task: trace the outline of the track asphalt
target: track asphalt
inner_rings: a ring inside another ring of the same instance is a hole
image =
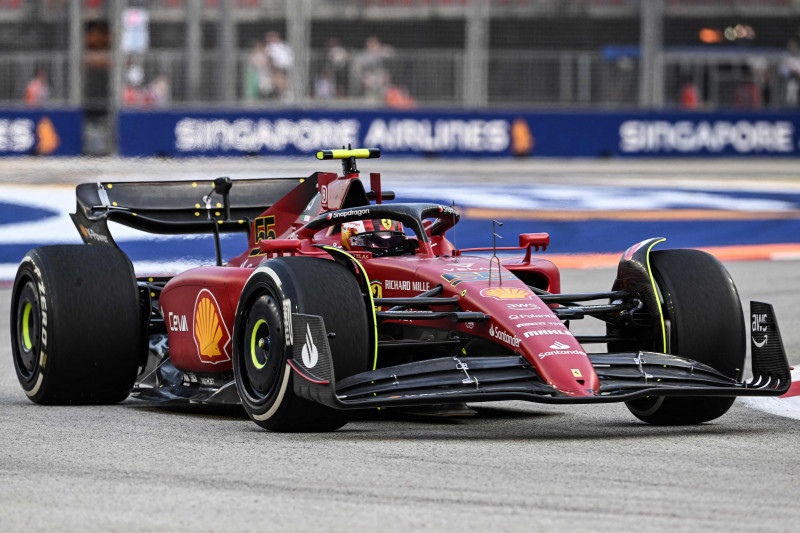
[[[45,407],[29,403],[16,381],[9,351],[8,313],[1,313],[0,326],[0,529],[4,532],[68,531],[93,532],[218,532],[223,531],[376,532],[588,531],[607,532],[788,532],[800,522],[800,421],[753,409],[738,400],[730,412],[713,423],[690,427],[651,427],[638,422],[622,405],[563,407],[512,402],[475,405],[479,414],[471,419],[363,418],[332,434],[274,434],[262,431],[246,418],[199,410],[171,411],[151,408],[131,399],[117,406]],[[800,286],[800,274],[794,262],[740,262],[728,264],[744,301],[757,298],[774,304],[788,352],[796,363],[800,352],[800,324],[794,288]],[[582,293],[609,287],[614,269],[565,270],[564,289]],[[0,308],[8,309],[10,290],[0,288]]]

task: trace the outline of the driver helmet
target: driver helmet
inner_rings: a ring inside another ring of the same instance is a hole
[[[390,249],[406,239],[401,222],[388,219],[374,219],[372,220],[362,220],[343,223],[341,231],[342,247],[347,250],[364,251],[372,252],[374,256],[386,255]]]

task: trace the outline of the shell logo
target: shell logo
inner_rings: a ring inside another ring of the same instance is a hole
[[[494,287],[480,290],[480,295],[484,297],[490,297],[499,300],[527,300],[532,296],[532,292],[528,291],[529,290],[513,287],[508,288],[506,287]]]
[[[226,348],[231,340],[231,336],[220,312],[219,305],[211,292],[207,289],[203,289],[198,293],[194,310],[194,338],[200,360],[205,363],[215,364],[231,360]]]

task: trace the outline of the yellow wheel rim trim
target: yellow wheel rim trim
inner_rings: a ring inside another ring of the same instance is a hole
[[[661,238],[663,239],[657,240],[650,245],[647,251],[647,268],[653,290],[658,305],[663,345],[662,353],[667,353],[667,343],[665,325],[664,315],[661,304],[658,290],[652,271],[650,264],[650,252],[655,245],[665,241],[667,239]]]
[[[374,350],[373,361],[373,370],[377,369],[378,342],[377,319],[374,301],[374,297],[370,288],[370,281],[366,271],[363,266],[355,257],[341,249],[330,246],[322,246],[323,249],[327,251],[332,251],[343,254],[354,262],[360,270],[365,280],[367,287],[367,292],[370,302],[370,308],[372,313],[373,319]]]
[[[262,324],[267,324],[264,319],[259,319],[256,323],[253,329],[251,336],[251,356],[253,364],[256,368],[260,370],[266,366],[267,360],[266,354],[264,363],[259,363],[255,351],[257,343],[256,337],[259,330]]]
[[[22,320],[23,324],[22,330],[23,336],[23,342],[25,350],[31,350],[33,345],[31,340],[30,331],[30,317],[32,306],[30,302],[27,302],[24,307]]]

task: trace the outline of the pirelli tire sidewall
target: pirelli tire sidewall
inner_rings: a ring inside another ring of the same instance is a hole
[[[132,265],[120,249],[105,246],[57,245],[32,249],[23,259],[18,269],[12,291],[10,328],[13,360],[19,382],[29,399],[39,404],[102,404],[117,403],[127,397],[134,384],[145,344],[138,291]]]
[[[17,272],[13,287],[10,312],[12,355],[16,373],[21,386],[30,399],[36,402],[41,399],[44,390],[42,386],[47,378],[46,369],[48,345],[52,338],[52,334],[48,332],[48,310],[52,304],[41,272],[28,254],[23,260]],[[26,304],[20,299],[24,298],[32,286],[34,293],[31,303],[31,319],[38,318],[36,330],[29,333],[29,337],[33,337],[29,355],[21,346],[24,342],[19,318],[21,306]],[[25,360],[29,360],[30,364],[25,364]]]
[[[658,288],[667,338],[667,352],[692,359],[709,366],[731,378],[741,380],[744,371],[747,342],[745,323],[739,295],[732,278],[721,262],[708,253],[696,250],[673,249],[654,252],[649,256],[654,279]],[[680,425],[697,424],[714,420],[727,412],[735,400],[733,396],[666,397],[652,396],[626,402],[627,407],[638,418],[648,423],[658,425]],[[664,348],[659,323],[655,338],[655,345],[643,347],[660,351]]]
[[[244,286],[237,308],[233,333],[233,365],[235,381],[240,399],[247,413],[258,424],[269,429],[270,422],[282,418],[288,405],[288,398],[293,396],[292,371],[287,361],[291,358],[291,345],[285,342],[286,328],[286,321],[291,320],[291,316],[284,316],[283,300],[287,299],[291,302],[297,301],[292,281],[283,264],[271,261],[269,265],[257,268]],[[256,302],[264,296],[273,299],[278,306],[280,324],[269,323],[271,336],[277,334],[278,338],[271,341],[278,344],[272,354],[280,359],[277,370],[274,375],[274,385],[267,395],[261,396],[252,389],[251,378],[248,374],[248,364],[250,339],[246,338],[248,320]]]

